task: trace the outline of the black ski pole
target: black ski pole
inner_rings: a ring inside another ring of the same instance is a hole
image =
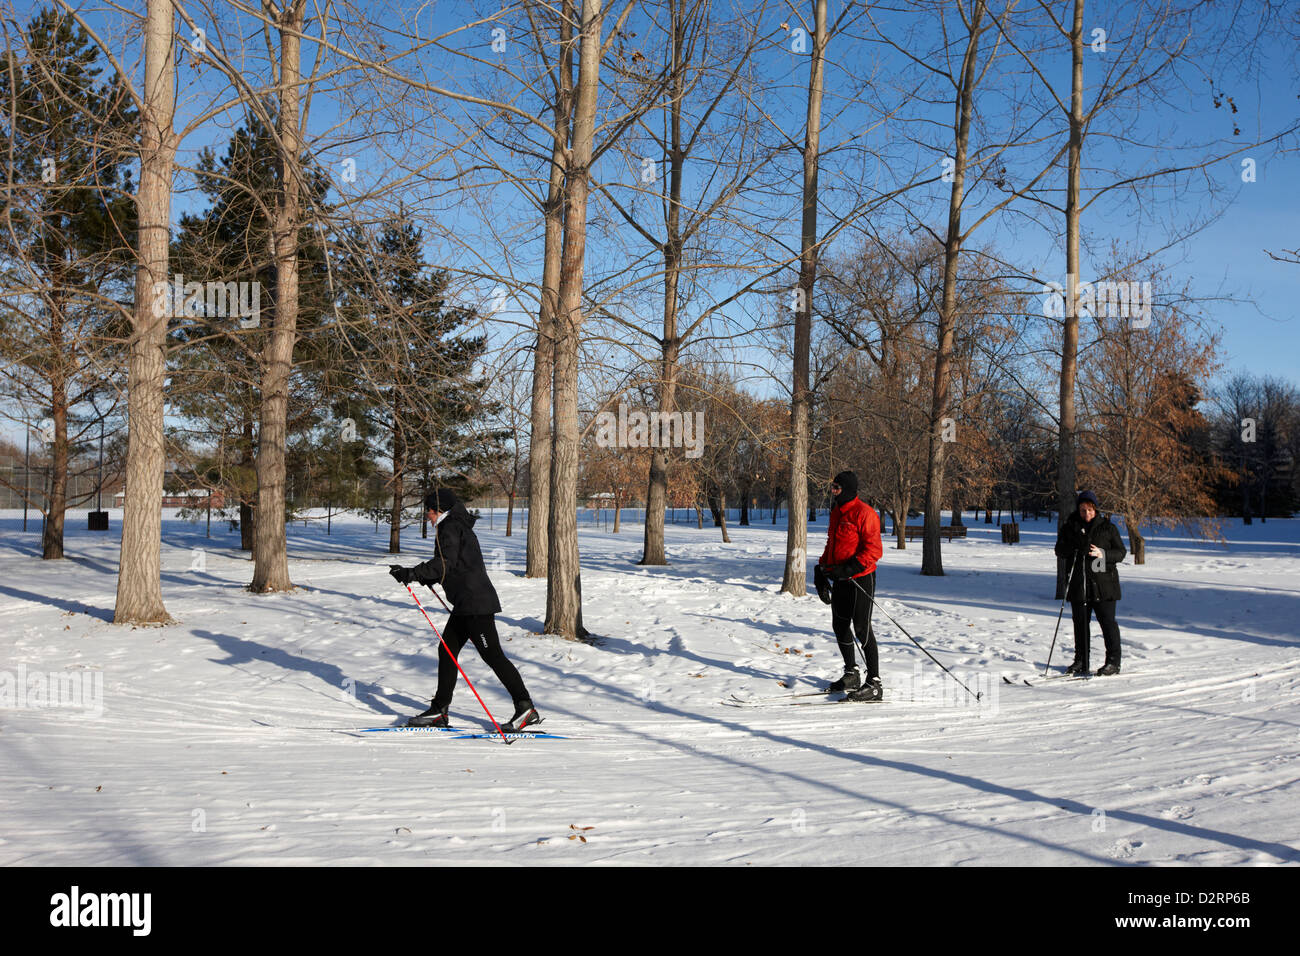
[[[873,590],[869,595],[868,630],[869,635],[872,629],[872,619],[874,611],[874,585]],[[864,666],[864,670],[868,675],[870,672],[865,646],[855,640],[855,642],[862,657]],[[866,589],[861,586],[854,578],[850,578],[858,587],[861,592],[866,593]]]
[[[904,628],[882,608],[882,614],[901,632],[947,674],[978,701],[982,699],[982,693],[973,692],[965,683],[960,680],[944,665],[927,650]],[[865,589],[854,579],[849,579],[865,594]]]
[[[850,630],[850,641],[856,649],[854,659],[855,663],[860,653],[863,662],[864,670],[869,673],[869,666],[867,660],[865,648],[860,645],[853,630]],[[871,611],[874,609],[874,600],[872,595],[872,605],[869,610],[868,623],[868,631],[870,632]],[[832,608],[832,617],[834,622],[835,615],[833,605]],[[859,589],[864,593],[866,593],[865,589],[858,585]],[[849,618],[851,622],[854,614],[851,612]],[[835,585],[832,583],[832,590]]]
[[[1050,668],[1050,661],[1052,657],[1060,626],[1071,580],[1075,562],[1072,559],[1067,575],[1060,612],[1058,614],[1058,618],[1044,672],[1044,677],[1046,677]]]

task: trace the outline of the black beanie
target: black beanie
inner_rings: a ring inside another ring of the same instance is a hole
[[[440,513],[449,511],[457,504],[459,500],[453,491],[447,488],[440,488],[427,495],[424,502],[426,511],[432,510]]]
[[[1085,501],[1091,502],[1093,506],[1099,510],[1099,504],[1097,496],[1092,490],[1083,490],[1078,493],[1076,499],[1076,510],[1081,503]]]
[[[836,475],[832,483],[839,485],[841,492],[835,499],[837,504],[843,505],[857,497],[859,485],[857,476],[853,471],[845,470]]]

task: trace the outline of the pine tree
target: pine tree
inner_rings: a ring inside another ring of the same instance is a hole
[[[237,501],[242,550],[252,551],[257,483],[255,466],[260,399],[258,363],[266,335],[264,318],[274,301],[275,271],[270,242],[273,192],[276,188],[277,155],[273,131],[253,114],[245,127],[236,131],[220,159],[208,148],[198,156],[198,187],[209,203],[201,212],[182,216],[173,251],[173,283],[257,283],[260,315],[206,314],[207,299],[177,316],[171,336],[178,347],[172,365],[172,406],[183,422],[171,433],[178,450],[188,455],[197,473]],[[324,246],[310,222],[302,227],[299,245],[300,275],[300,319],[304,334],[299,351],[309,355],[318,347],[322,317],[332,310]],[[319,406],[313,396],[313,362],[297,368],[289,415],[289,435],[299,435],[320,424]],[[329,186],[327,175],[316,165],[308,163],[303,207],[323,209]]]
[[[4,141],[5,180],[15,186],[6,196],[7,229],[0,230],[0,271],[5,315],[0,322],[0,387],[15,402],[27,428],[39,417],[51,461],[42,548],[43,559],[62,558],[69,462],[83,433],[88,436],[103,416],[86,412],[96,403],[109,408],[126,317],[117,302],[128,298],[135,227],[129,148],[138,121],[116,73],[103,80],[98,51],[86,32],[70,18],[48,9],[37,13],[28,24],[24,48],[7,50],[0,72],[0,135]]]
[[[339,270],[342,287],[340,342],[344,351],[329,374],[336,418],[353,418],[358,436],[371,435],[392,464],[389,553],[399,553],[402,512],[409,500],[421,498],[433,483],[458,485],[462,493],[472,493],[466,474],[500,444],[484,422],[493,409],[484,399],[488,380],[475,376],[475,367],[486,350],[486,338],[463,331],[477,319],[476,311],[447,301],[449,276],[424,262],[424,235],[404,210],[373,235],[364,228],[352,229],[348,251]]]

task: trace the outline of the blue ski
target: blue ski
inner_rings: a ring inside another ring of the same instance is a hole
[[[379,733],[383,732],[408,733],[451,732],[464,732],[466,728],[452,727],[413,727],[412,726],[399,726],[358,728],[354,732],[365,733]]]
[[[1093,674],[1054,674],[1046,677],[1038,676],[1032,682],[1027,678],[1022,678],[1020,682],[1027,686],[1033,687],[1045,683],[1059,681],[1084,681],[1092,679]],[[1003,675],[1004,682],[1013,685],[1016,683]]]
[[[523,732],[507,733],[503,736],[508,740],[523,739],[574,739],[567,736],[549,733],[522,731]],[[500,739],[502,735],[494,732],[481,732],[477,733],[458,733],[451,739]]]
[[[361,733],[382,733],[386,732],[403,733],[452,733],[452,739],[499,739],[502,735],[494,731],[474,732],[462,727],[417,727],[397,726],[393,727],[360,728],[352,732]],[[511,740],[519,738],[565,739],[576,739],[567,735],[539,732],[524,731],[505,734],[506,739]]]

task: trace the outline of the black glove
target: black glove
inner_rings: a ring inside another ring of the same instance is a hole
[[[823,567],[820,565],[815,566],[814,575],[814,582],[815,588],[820,599],[824,604],[832,604],[832,590],[830,582]]]
[[[851,559],[847,563],[826,566],[826,575],[833,580],[848,580],[863,570],[863,566],[855,559]]]
[[[412,569],[397,565],[391,565],[389,571],[390,575],[401,584],[408,585],[415,579]]]

